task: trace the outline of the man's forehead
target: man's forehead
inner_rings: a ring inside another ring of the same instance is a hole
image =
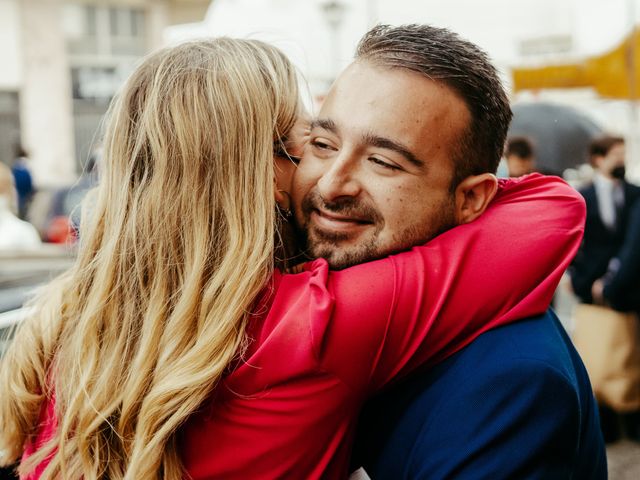
[[[409,69],[385,67],[361,61],[353,63],[338,77],[321,106],[318,117],[331,119],[340,124],[358,124],[358,116],[369,115],[365,122],[388,119],[393,125],[410,123],[414,127],[429,121],[435,117],[435,121],[445,121],[453,115],[470,122],[471,115],[467,104],[456,91],[444,82],[435,80]]]

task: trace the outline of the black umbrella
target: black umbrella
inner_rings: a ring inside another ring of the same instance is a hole
[[[512,107],[514,115],[509,131],[509,136],[528,136],[534,143],[536,158],[536,170],[560,175],[565,169],[575,167],[580,164],[588,161],[588,146],[593,138],[603,133],[601,128],[592,120],[573,108],[565,105],[537,102],[517,104]]]

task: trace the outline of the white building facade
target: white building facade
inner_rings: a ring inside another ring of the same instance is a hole
[[[21,145],[28,151],[35,184],[41,187],[67,185],[73,182],[99,139],[100,122],[111,98],[140,57],[163,44],[163,31],[168,26],[179,22],[203,20],[210,0],[0,0],[0,39],[4,47],[0,51],[0,61],[3,67],[0,71],[0,161],[11,163],[15,146]]]

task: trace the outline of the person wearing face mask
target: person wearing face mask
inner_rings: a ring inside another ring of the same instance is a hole
[[[606,305],[618,311],[633,311],[633,308],[626,308],[628,298],[635,297],[634,291],[637,287],[636,282],[624,280],[629,276],[631,265],[628,259],[635,249],[628,237],[638,236],[634,232],[639,226],[634,224],[640,219],[640,214],[635,213],[640,195],[640,187],[627,182],[625,178],[625,143],[623,138],[614,136],[606,136],[595,139],[590,146],[590,161],[595,170],[593,182],[580,191],[585,199],[587,212],[583,242],[569,270],[573,289],[582,303]],[[617,412],[602,404],[600,410],[601,427],[606,442],[616,441],[620,436],[620,423],[629,437],[635,439],[640,431],[640,411],[623,415],[621,420]],[[625,262],[625,269],[620,269],[621,261]]]
[[[606,136],[595,139],[590,146],[590,161],[595,171],[593,181],[580,191],[586,202],[587,214],[583,244],[570,269],[572,285],[575,293],[583,303],[593,303],[592,287],[594,283],[606,273],[610,260],[615,257],[622,246],[628,226],[629,212],[635,200],[640,198],[640,187],[625,181],[625,145],[623,137]]]

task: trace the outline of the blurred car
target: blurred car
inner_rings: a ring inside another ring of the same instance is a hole
[[[27,219],[38,231],[43,241],[53,243],[62,243],[66,244],[73,243],[77,240],[77,234],[80,221],[80,210],[81,204],[86,195],[94,186],[93,182],[81,180],[74,185],[55,189],[38,190],[35,194],[28,209]]]

